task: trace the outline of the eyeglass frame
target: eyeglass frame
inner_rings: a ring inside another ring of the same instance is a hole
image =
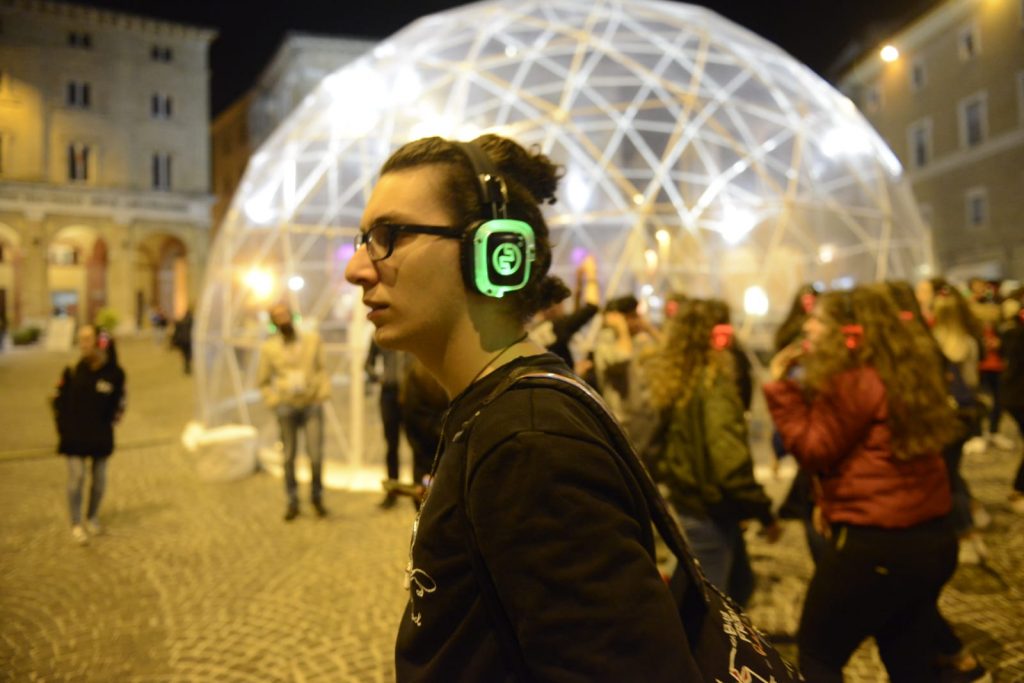
[[[404,233],[409,234],[424,234],[438,236],[451,239],[462,239],[465,231],[456,227],[393,223],[378,223],[371,226],[368,230],[359,232],[354,236],[353,245],[356,251],[363,246],[367,246],[367,254],[373,263],[388,259],[393,253],[397,236]],[[381,228],[387,229],[387,252],[379,258],[374,258],[370,251],[369,246],[372,242],[371,233]]]

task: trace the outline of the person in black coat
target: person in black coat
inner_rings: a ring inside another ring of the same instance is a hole
[[[69,476],[67,493],[74,541],[83,544],[88,542],[88,533],[82,523],[82,494],[86,460],[91,460],[91,483],[87,514],[87,527],[94,535],[102,532],[98,520],[98,511],[105,489],[106,463],[114,448],[113,427],[122,414],[125,394],[125,374],[118,364],[113,342],[108,336],[99,334],[93,325],[85,325],[78,331],[78,342],[81,356],[77,363],[64,369],[53,404],[59,438],[58,452],[67,458]]]

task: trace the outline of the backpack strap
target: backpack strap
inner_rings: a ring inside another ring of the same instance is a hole
[[[656,529],[679,563],[670,586],[678,606],[687,603],[689,609],[680,612],[690,642],[696,642],[696,633],[708,609],[709,599],[707,591],[715,590],[704,576],[668,507],[625,433],[599,395],[591,388],[573,376],[521,367],[514,370],[485,397],[477,410],[454,435],[453,443],[465,441],[481,412],[510,389],[543,387],[562,392],[583,404],[599,422],[612,442],[613,450],[640,487]],[[460,489],[459,516],[464,528],[468,552],[486,610],[495,629],[498,643],[507,664],[521,682],[532,680],[509,617],[501,602],[481,552],[465,506],[469,484],[467,458],[462,459],[462,485]]]

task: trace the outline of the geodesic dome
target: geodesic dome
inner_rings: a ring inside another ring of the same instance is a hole
[[[399,144],[433,133],[467,140],[483,132],[496,132],[541,149],[566,168],[557,204],[548,211],[554,244],[554,272],[568,277],[584,254],[595,254],[606,294],[637,293],[656,311],[663,293],[672,290],[729,300],[748,332],[783,315],[797,286],[812,280],[835,286],[915,274],[913,269],[930,263],[929,241],[896,158],[847,98],[776,46],[702,7],[642,0],[492,0],[425,17],[378,45],[371,53],[326,78],[251,159],[246,175],[215,241],[197,319],[202,420],[207,424],[263,421],[254,389],[255,349],[268,332],[261,315],[268,302],[287,296],[306,324],[318,327],[326,342],[336,388],[328,416],[329,453],[357,463],[378,451],[362,434],[376,435],[375,409],[365,409],[361,370],[368,332],[357,293],[342,279],[351,240],[380,165]]]

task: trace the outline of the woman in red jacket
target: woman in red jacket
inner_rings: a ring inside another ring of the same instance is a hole
[[[937,356],[905,328],[891,300],[864,287],[848,292],[833,292],[819,298],[804,327],[805,340],[780,350],[770,365],[773,381],[764,387],[770,411],[788,449],[817,480],[816,523],[830,541],[809,584],[798,634],[801,669],[810,681],[841,681],[843,665],[864,639],[873,635],[892,682],[937,680],[932,640],[938,595],[956,567],[957,543],[946,517],[952,507],[946,468],[939,452],[956,435],[957,423],[949,404]],[[802,365],[803,385],[784,379],[794,363]]]

